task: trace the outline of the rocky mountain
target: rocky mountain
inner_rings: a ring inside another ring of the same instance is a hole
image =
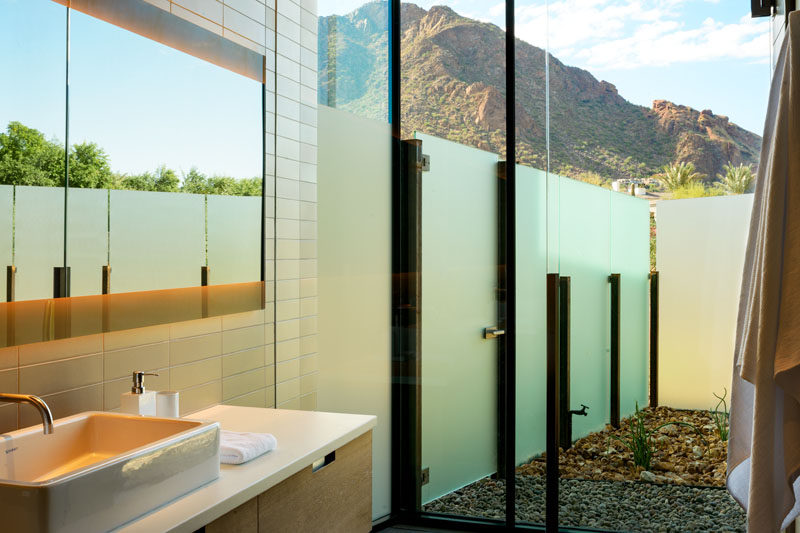
[[[727,162],[757,165],[762,138],[730,122],[727,117],[657,99],[650,109],[627,102],[610,82],[598,80],[589,71],[566,65],[550,54],[550,133],[552,171],[584,179],[647,177],[669,162],[682,161],[693,162],[699,171],[713,179]],[[402,122],[405,136],[420,131],[505,155],[505,35],[497,26],[463,17],[447,7],[435,6],[428,11],[408,2],[402,6]],[[344,16],[319,17],[320,102],[383,120],[387,115],[387,2],[371,2]],[[545,168],[545,51],[518,39],[516,49],[517,85],[517,160],[539,168]]]

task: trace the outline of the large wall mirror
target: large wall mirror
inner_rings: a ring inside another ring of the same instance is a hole
[[[265,190],[264,56],[139,0],[121,0],[125,20],[135,31],[112,24],[114,11],[102,6],[99,18],[50,0],[0,0],[0,100],[0,263],[4,271],[0,279],[0,302],[11,302],[257,282],[264,282]]]

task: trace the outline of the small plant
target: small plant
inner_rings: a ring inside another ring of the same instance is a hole
[[[727,394],[727,389],[723,388],[724,391],[722,397],[713,392],[712,394],[719,400],[714,408],[709,410],[709,414],[715,425],[721,441],[725,442],[728,440],[729,432],[729,411],[726,400]],[[720,412],[720,406],[722,406],[722,410]]]
[[[652,435],[662,428],[671,425],[678,425],[690,427],[702,437],[696,427],[692,424],[685,422],[668,422],[649,430],[645,427],[644,420],[644,415],[639,409],[637,401],[635,415],[630,417],[628,433],[622,437],[611,435],[611,437],[619,441],[632,452],[635,465],[643,467],[646,471],[650,469],[653,450],[652,445]]]

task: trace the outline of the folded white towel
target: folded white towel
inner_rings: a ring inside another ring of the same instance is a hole
[[[220,459],[221,463],[230,464],[240,464],[273,450],[277,447],[277,440],[272,434],[236,432],[221,430],[220,451]]]

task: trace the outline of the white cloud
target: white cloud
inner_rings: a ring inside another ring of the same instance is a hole
[[[488,11],[489,16],[495,19],[500,18],[505,18],[505,13],[506,5],[504,0],[492,6]]]
[[[743,17],[738,22],[724,23],[708,18],[693,27],[685,21],[691,6],[686,5],[690,0],[666,0],[656,3],[645,2],[641,0],[557,0],[549,4],[517,7],[517,33],[519,37],[537,46],[544,47],[547,36],[550,52],[562,60],[596,70],[609,69],[630,69],[645,66],[664,66],[677,63],[700,62],[728,59],[745,59],[756,62],[767,62],[769,54],[769,22]]]
[[[769,22],[754,22],[749,19],[727,25],[707,18],[699,27],[686,29],[674,21],[663,21],[641,26],[632,35],[584,47],[574,56],[587,66],[597,69],[629,69],[645,66],[666,66],[677,63],[705,62],[729,59],[743,59],[767,62],[769,55]]]

